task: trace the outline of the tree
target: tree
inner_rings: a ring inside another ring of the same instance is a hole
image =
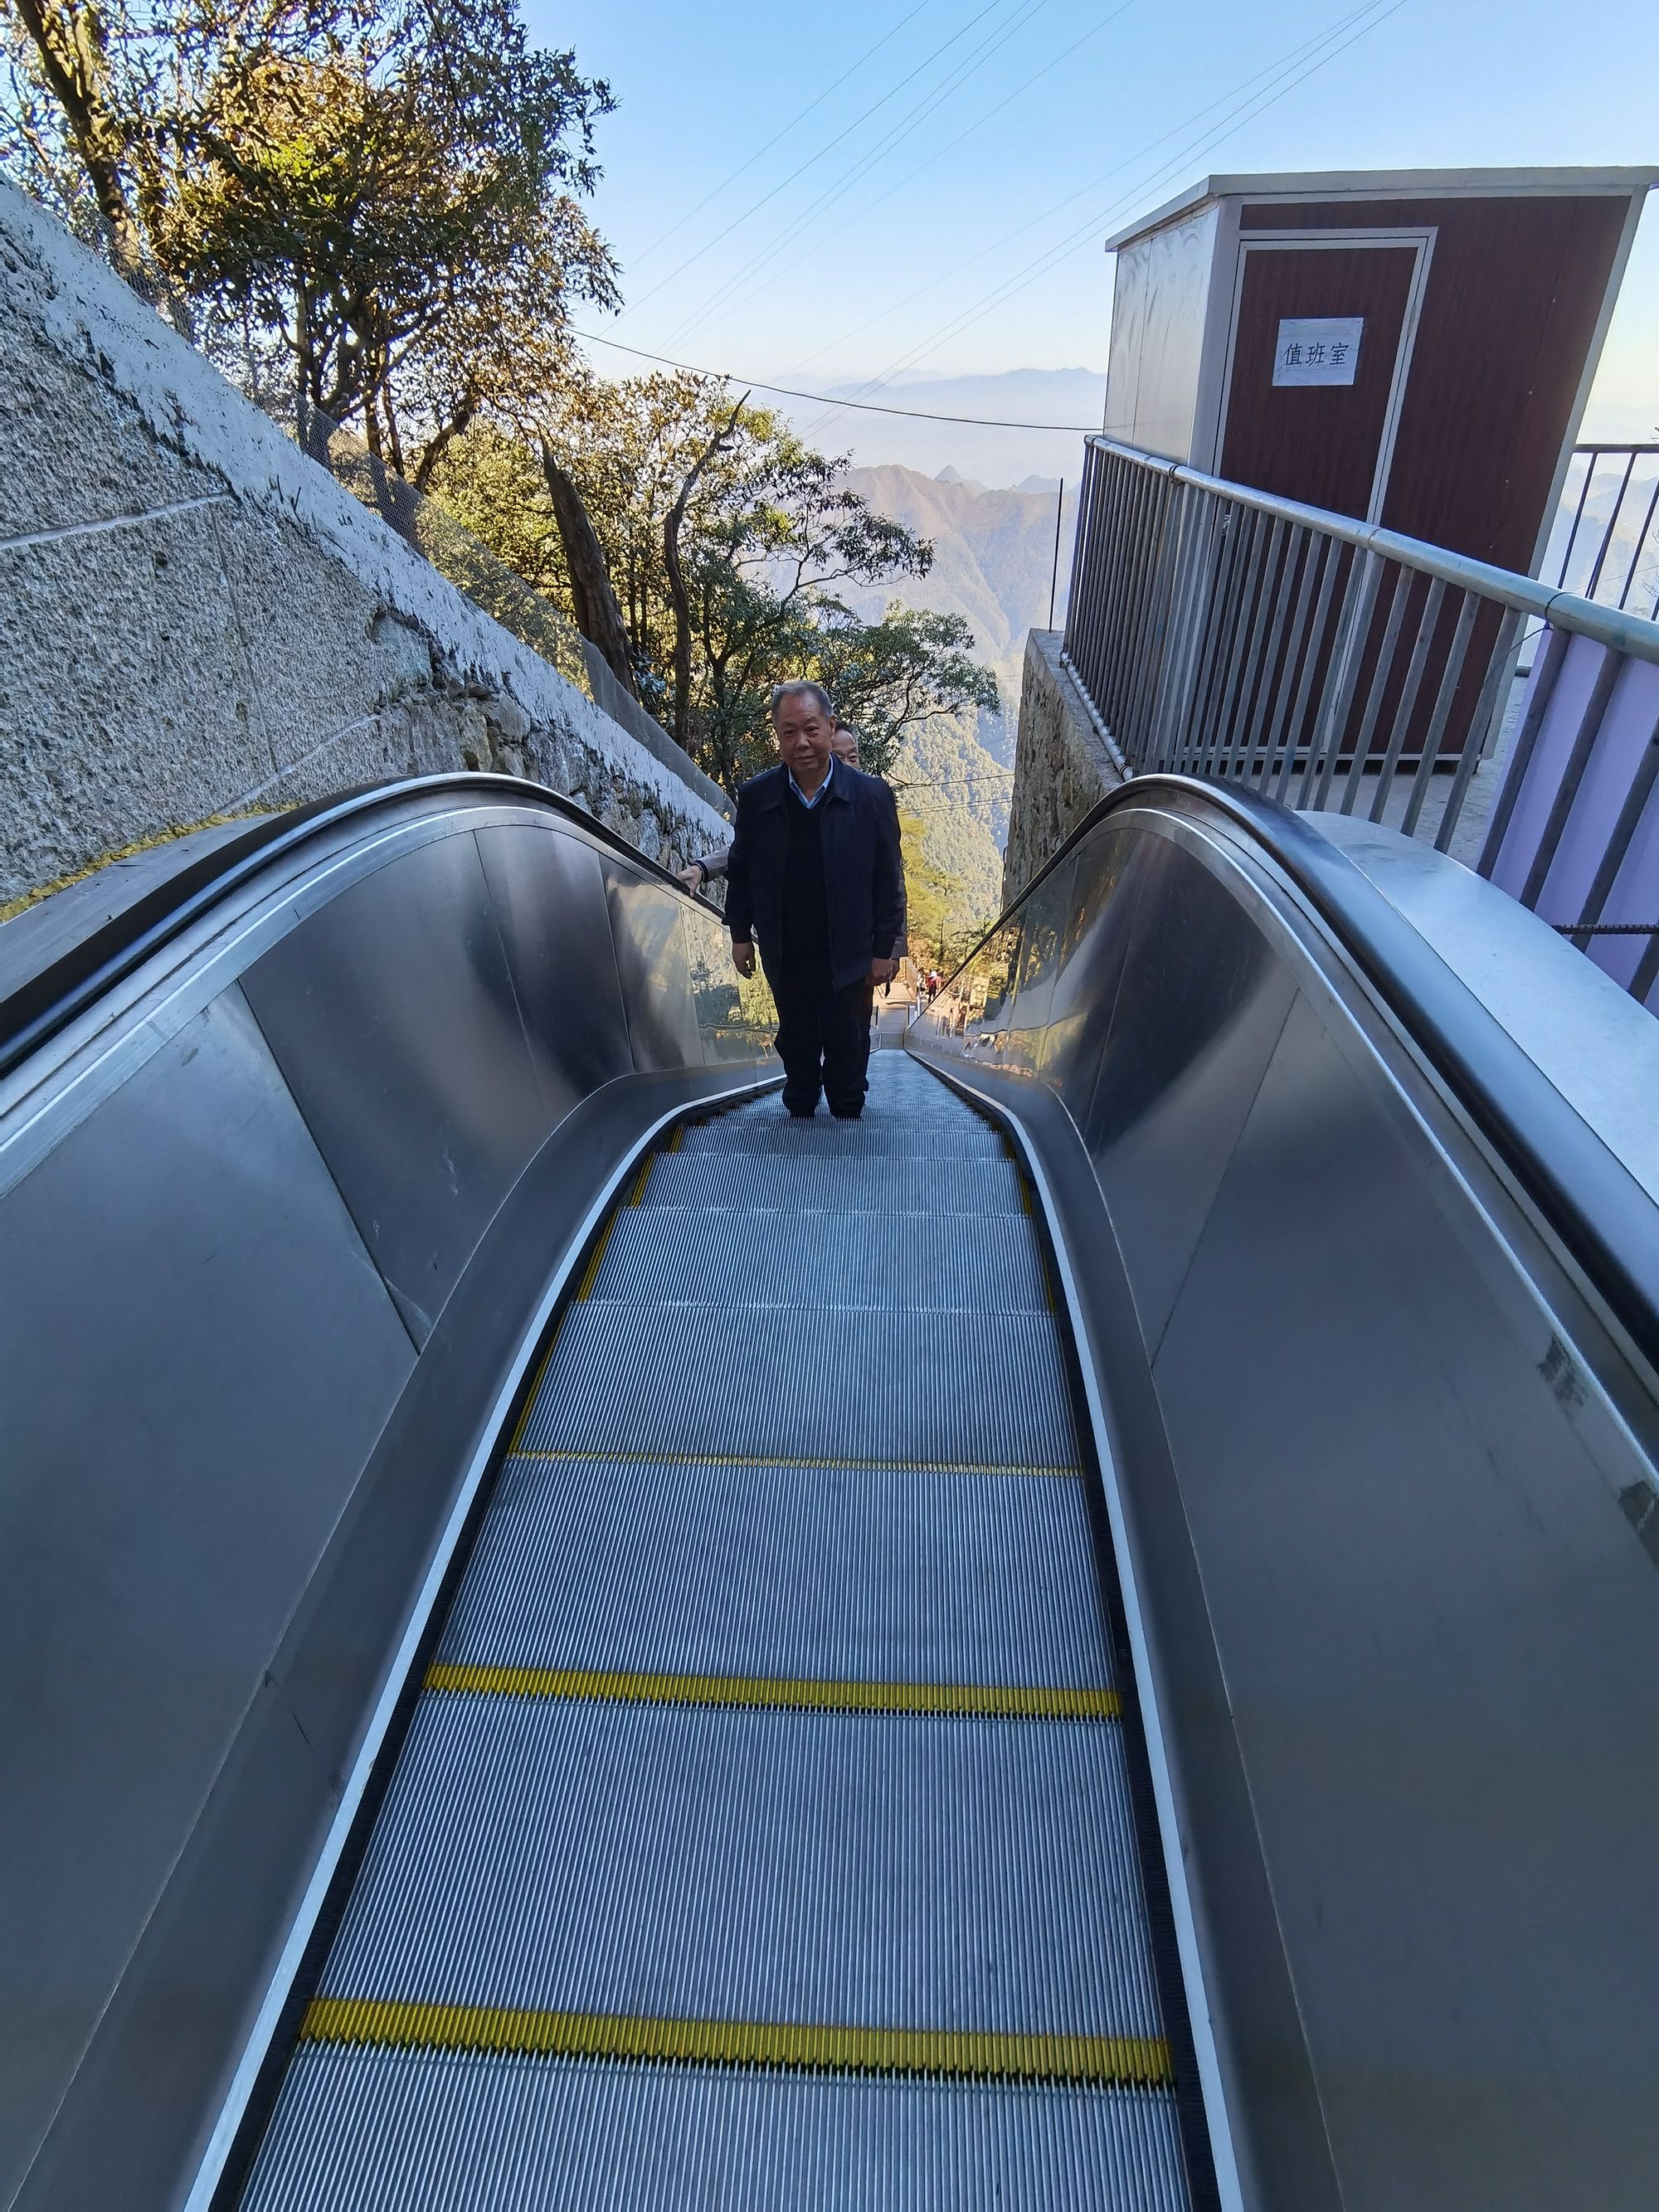
[[[972,659],[973,632],[964,618],[892,602],[879,623],[861,622],[839,607],[826,611],[820,625],[817,668],[842,718],[860,731],[863,763],[871,772],[886,775],[895,769],[906,736],[927,722],[958,715],[969,708],[992,714],[1000,711],[1000,692],[994,673]]]
[[[972,634],[958,618],[890,607],[878,623],[860,620],[838,595],[842,588],[927,573],[932,548],[846,486],[843,461],[807,447],[778,415],[732,397],[719,381],[680,373],[606,383],[589,375],[561,385],[538,421],[544,448],[576,490],[599,544],[624,623],[640,694],[711,775],[731,789],[770,757],[769,698],[777,680],[806,675],[823,682],[866,738],[867,763],[880,772],[892,762],[905,732],[935,714],[996,702],[995,680],[969,658]],[[434,477],[434,488],[505,558],[580,611],[562,580],[546,579],[547,523],[526,527],[526,471],[504,466],[499,445],[482,434],[464,440]]]
[[[956,879],[933,864],[927,850],[925,823],[916,814],[900,812],[906,886],[908,938],[911,957],[921,967],[956,965],[953,955],[964,951],[971,941],[971,924],[964,927],[957,918],[960,887]]]
[[[112,14],[96,0],[6,0],[0,10],[0,49],[4,54],[7,88],[0,106],[0,154],[27,190],[54,208],[83,240],[103,247],[123,279],[149,295],[156,290],[155,258],[149,252],[137,205],[137,171],[131,155],[156,85],[154,64],[146,42],[122,5]]]
[[[507,416],[564,372],[566,306],[572,298],[614,302],[615,264],[578,204],[594,185],[593,123],[614,105],[606,85],[581,77],[572,54],[532,51],[513,0],[1,0],[10,71],[3,142],[30,183],[87,229],[88,201],[107,227],[112,259],[131,278],[149,262],[167,285],[208,308],[210,347],[247,349],[248,380],[269,384],[273,353],[284,360],[296,410],[362,423],[370,450],[422,485],[456,437],[488,416]]]

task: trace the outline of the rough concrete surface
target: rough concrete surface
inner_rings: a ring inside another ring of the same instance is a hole
[[[1091,810],[1124,780],[1089,716],[1075,681],[1060,662],[1060,632],[1032,630],[1028,635],[1023,676],[1009,831],[1005,853],[1003,900],[1006,907],[1013,901]]]
[[[476,607],[291,442],[44,211],[0,183],[0,908],[135,842],[219,814],[289,805],[367,781],[465,766],[527,775],[568,794],[648,855],[678,865],[730,836],[720,816],[562,676]]]

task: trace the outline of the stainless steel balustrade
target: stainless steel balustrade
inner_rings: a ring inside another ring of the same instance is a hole
[[[633,1147],[690,1100],[741,1096],[768,1078],[764,1036],[744,1025],[720,917],[563,799],[501,777],[455,775],[334,803],[292,824],[240,825],[212,856],[228,875],[182,926],[140,938],[137,966],[112,951],[96,997],[71,994],[67,1023],[26,1009],[37,1048],[0,1076],[0,1395],[7,1447],[0,1478],[0,2203],[22,2209],[181,2203],[374,1716],[384,1674],[538,1321]],[[12,958],[0,1032],[16,1029],[21,986]]]
[[[1090,439],[1063,656],[1133,773],[1170,771],[1226,780],[1298,809],[1332,809],[1399,828],[1469,860],[1596,956],[1639,999],[1659,987],[1659,878],[1645,859],[1652,775],[1645,736],[1659,627],[1627,609],[1636,560],[1616,606],[1565,592],[1375,526],[1297,505],[1098,436]],[[1521,647],[1543,639],[1508,760],[1492,757],[1512,706]],[[1591,677],[1558,693],[1554,680],[1569,650]]]
[[[1659,2170],[1659,2122],[1647,2059],[1659,2045],[1659,1920],[1644,1904],[1659,1799],[1659,1151],[1646,1105],[1659,1082],[1659,1028],[1533,916],[1449,860],[1386,830],[1288,816],[1232,787],[1146,776],[1115,793],[988,937],[912,1033],[912,1050],[1008,1121],[1033,1170],[1102,1442],[1113,1547],[1133,1632],[1188,1991],[1213,2044],[1215,2139],[1237,2154],[1238,2204],[1314,2212],[1647,2212]]]

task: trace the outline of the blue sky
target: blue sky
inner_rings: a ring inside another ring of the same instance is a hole
[[[1110,286],[1099,242],[1108,230],[1210,170],[1659,162],[1659,11],[1650,0],[1595,0],[1571,12],[1544,0],[1278,0],[1272,7],[1194,0],[837,0],[826,7],[763,7],[723,0],[526,0],[533,32],[611,80],[620,109],[601,126],[598,220],[624,264],[625,315],[591,325],[632,344],[702,365],[810,386],[1103,364]],[[1595,396],[1604,406],[1659,410],[1659,195],[1644,222]],[[624,356],[595,353],[608,370],[626,368]]]

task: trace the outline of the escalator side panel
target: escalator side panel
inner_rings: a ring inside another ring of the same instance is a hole
[[[106,1001],[82,994],[38,1059],[14,1070],[0,1103],[0,1216],[8,1261],[0,1344],[9,1445],[0,1481],[0,1617],[16,1695],[0,1726],[33,1738],[9,1746],[0,1845],[8,1906],[0,1954],[0,2202],[43,2212],[69,2205],[176,2203],[197,2168],[460,1482],[540,1300],[628,1153],[665,1114],[746,1089],[762,1067],[627,1073],[569,1105],[579,1073],[632,1066],[591,836],[562,811],[494,778],[400,793],[292,832],[266,880],[253,858],[218,898],[191,878],[192,918],[126,960]],[[520,925],[565,942],[572,1049],[562,1048],[560,1002],[544,994],[528,1018],[502,945]],[[471,835],[475,820],[532,839],[546,860],[542,897],[496,908]],[[642,890],[713,944],[719,923],[640,865]],[[292,1068],[283,1067],[231,977],[241,966]],[[591,1004],[576,960],[598,921],[605,955]],[[574,883],[585,905],[562,933],[560,902]],[[550,1030],[530,1051],[526,1018]]]
[[[1148,1356],[1153,1356],[1235,1143],[1296,991],[1292,976],[1223,888],[1192,855],[1165,843],[1142,855],[1132,937],[1115,994],[1110,1028],[1086,1116],[1079,1117],[1129,1272]]]
[[[611,937],[604,876],[598,854],[586,843],[522,826],[491,826],[474,832],[550,1127],[598,1087],[629,1072],[633,1065]],[[572,994],[571,978],[585,978],[584,990]]]
[[[1242,835],[1199,817],[1200,800],[1134,795],[1094,832],[1162,849],[1140,875],[1170,885],[1157,930],[1132,933],[1100,1080],[1110,1112],[1079,1129],[1042,1081],[998,1071],[999,1046],[953,1033],[953,982],[920,1049],[1018,1121],[1055,1194],[1054,1240],[1102,1315],[1079,1329],[1095,1346],[1127,1584],[1138,1594],[1156,1736],[1167,1759],[1166,1851],[1217,2033],[1216,2066],[1249,2202],[1443,2212],[1633,2212],[1651,2203],[1659,2127],[1644,2057],[1659,2046],[1659,1922],[1639,1907],[1659,1807],[1659,1586],[1642,1529],[1654,1496],[1654,1386],[1530,1206],[1352,965]],[[1152,1328],[1157,1358],[1132,1377],[1112,1267]],[[1171,1018],[1159,1049],[1110,1071],[1133,1011],[1143,1032]],[[1471,996],[1460,1012],[1479,1059],[1483,1010]],[[1087,999],[1086,975],[1054,998]]]
[[[622,864],[603,863],[612,938],[635,1066],[639,1072],[702,1064],[703,1050],[692,987],[681,903],[665,899],[656,885],[641,879]]]
[[[10,2202],[238,1730],[294,1602],[415,1364],[410,1343],[247,1008],[234,988],[210,1004],[0,1200],[6,1291],[0,1351],[5,1443],[0,1490],[0,2202]],[[290,1723],[272,1739],[278,1763],[313,1764]],[[180,1330],[177,1316],[194,1306],[203,1325]]]
[[[437,839],[355,885],[301,924],[246,972],[242,985],[278,1063],[417,1343],[422,1344],[488,1221],[550,1127],[477,848],[471,834]]]
[[[1659,2172],[1659,2130],[1646,2058],[1659,2029],[1650,1920],[1629,1910],[1659,1817],[1659,1765],[1631,1749],[1659,1741],[1659,1584],[1613,1487],[1591,1458],[1553,1366],[1550,1321],[1496,1296],[1449,1216],[1454,1194],[1409,1156],[1305,998],[1296,1003],[1200,1243],[1154,1370],[1200,1555],[1229,1562],[1211,1600],[1291,1955],[1321,1966],[1300,1976],[1303,2013],[1315,2050],[1341,2055],[1331,2087],[1339,2155],[1378,2202],[1425,2201],[1425,2174],[1469,2204],[1635,2206]],[[1287,1450],[1278,1377],[1238,1354],[1218,1324],[1242,1310],[1293,1315],[1300,1387]],[[1407,2057],[1425,2085],[1406,2110],[1346,2085]],[[1482,2090],[1448,2098],[1442,2145],[1424,2156],[1436,2085],[1465,2081],[1478,2057]],[[1513,2146],[1511,2171],[1491,2171],[1490,2130]]]

